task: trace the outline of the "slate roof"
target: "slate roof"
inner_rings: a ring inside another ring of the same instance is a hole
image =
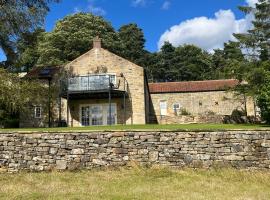
[[[227,79],[223,80],[215,80],[195,81],[175,82],[171,82],[153,83],[149,83],[149,87],[150,93],[175,93],[180,92],[178,93],[185,92],[196,92],[217,91],[223,91],[236,86],[239,84],[239,81],[234,79]]]

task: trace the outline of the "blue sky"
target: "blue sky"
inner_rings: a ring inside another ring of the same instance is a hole
[[[157,51],[164,41],[169,41],[176,46],[187,43],[192,43],[210,51],[214,48],[222,48],[222,44],[232,38],[232,32],[244,32],[250,27],[250,19],[246,17],[238,10],[237,6],[255,3],[257,0],[62,0],[61,3],[51,5],[51,10],[48,14],[45,21],[45,27],[47,31],[51,31],[54,27],[56,21],[69,14],[73,14],[80,11],[91,12],[102,16],[113,25],[116,30],[122,25],[130,23],[137,23],[143,29],[146,40],[146,49],[150,51]],[[0,51],[0,61],[5,59],[3,52]]]

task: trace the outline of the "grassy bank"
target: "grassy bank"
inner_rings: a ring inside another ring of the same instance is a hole
[[[82,127],[78,127],[70,128],[72,127],[54,128],[32,128],[10,129],[0,129],[0,132],[17,131],[52,131],[50,132],[59,131],[97,131],[102,130],[102,131],[106,130],[110,131],[119,130],[172,130],[170,131],[176,130],[191,131],[208,130],[212,131],[217,130],[256,130],[269,129],[270,131],[270,126],[265,125],[243,124],[182,124],[164,125],[149,124],[145,125],[124,125],[102,126],[96,126]]]
[[[168,200],[173,199],[226,199],[230,200],[235,199],[247,199],[249,200],[270,199],[270,173],[257,171],[241,171],[233,169],[205,170],[196,170],[190,169],[182,170],[178,170],[155,168],[150,169],[135,168],[128,169],[97,171],[66,172],[36,173],[0,174],[0,199],[94,199],[113,199],[117,200],[124,199],[136,199],[141,200],[164,199]]]

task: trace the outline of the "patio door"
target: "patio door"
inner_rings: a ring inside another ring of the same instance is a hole
[[[104,118],[103,111],[103,106],[101,105],[95,105],[91,106],[91,125],[103,125],[104,120],[102,119]]]
[[[89,126],[90,124],[90,110],[89,106],[85,106],[81,107],[81,125],[84,126]]]
[[[82,105],[80,108],[80,121],[82,126],[99,125],[109,125],[109,124],[113,125],[117,123],[117,107],[115,103],[112,103],[111,106],[111,117],[110,114],[109,104],[98,104]]]

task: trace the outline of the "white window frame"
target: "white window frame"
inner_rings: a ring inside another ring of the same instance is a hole
[[[42,117],[42,107],[40,106],[34,106],[34,118],[39,119]],[[38,113],[37,109],[38,110],[39,108],[39,115],[37,115]]]

